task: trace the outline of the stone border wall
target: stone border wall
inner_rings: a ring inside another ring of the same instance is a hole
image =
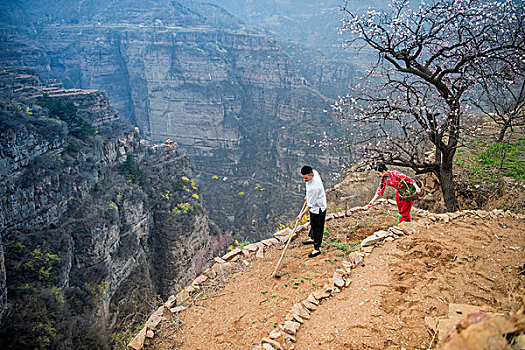
[[[489,220],[494,218],[509,216],[521,220],[525,219],[525,215],[519,215],[506,211],[496,209],[489,212],[481,210],[467,210],[442,214],[434,214],[424,210],[413,208],[414,212],[422,218],[414,222],[403,222],[386,230],[380,230],[375,232],[362,241],[358,251],[352,252],[341,264],[340,268],[335,270],[331,279],[319,289],[291,308],[282,322],[256,345],[254,349],[274,350],[293,349],[296,341],[295,335],[303,324],[309,319],[311,314],[319,307],[322,301],[350,286],[351,282],[350,275],[352,270],[363,263],[365,257],[371,253],[374,247],[399,238],[405,235],[417,233],[423,228],[427,228],[438,221],[448,223],[460,217],[472,217]],[[274,234],[271,238],[247,245],[243,249],[237,248],[220,257],[214,257],[215,263],[196,278],[192,283],[177,294],[172,296],[149,317],[145,325],[128,345],[128,349],[138,350],[143,349],[146,338],[154,338],[156,328],[165,318],[163,313],[168,312],[175,314],[186,309],[190,303],[192,294],[201,289],[213,279],[223,277],[231,272],[235,264],[240,263],[247,265],[245,258],[264,258],[264,251],[270,247],[281,246],[286,243],[292,233],[291,229],[287,228]],[[349,217],[356,211],[363,211],[363,207],[355,207],[350,209],[327,215],[326,222],[333,220]],[[379,199],[378,203],[386,204],[396,209],[394,200]],[[309,223],[299,225],[293,238],[300,232],[309,228]]]

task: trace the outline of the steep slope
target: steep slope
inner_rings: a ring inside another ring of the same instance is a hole
[[[288,249],[279,280],[271,276],[282,249],[265,248],[264,256],[245,255],[230,267],[232,271],[201,283],[199,288],[186,303],[176,302],[177,306],[164,314],[167,319],[155,331],[155,338],[146,340],[147,349],[260,349],[318,349],[421,349],[435,348],[434,340],[441,343],[448,333],[454,330],[455,322],[446,327],[449,310],[466,310],[457,304],[470,304],[469,310],[476,310],[476,306],[486,311],[509,314],[520,307],[523,294],[524,236],[525,224],[524,217],[501,211],[468,211],[435,215],[422,210],[414,210],[415,223],[400,225],[398,229],[390,229],[398,212],[394,203],[384,204],[371,212],[347,211],[331,215],[324,241],[324,253],[313,259],[305,258],[310,249],[295,241]],[[375,245],[366,237],[379,230],[390,236],[375,240]],[[525,331],[515,329],[507,331],[510,340]],[[443,318],[438,335],[434,322]]]
[[[12,3],[3,5],[14,12],[26,15],[34,21],[13,16],[6,20],[1,30],[3,51],[0,57],[0,65],[35,65],[45,78],[59,78],[67,88],[93,88],[106,91],[121,116],[140,128],[141,132],[149,141],[162,142],[168,139],[175,140],[190,157],[196,166],[203,192],[203,197],[212,218],[219,226],[231,229],[242,238],[257,239],[291,215],[288,204],[300,199],[298,168],[308,162],[320,171],[328,183],[343,161],[337,152],[317,147],[315,141],[334,136],[340,132],[331,115],[331,101],[317,89],[329,91],[332,97],[339,86],[343,89],[357,74],[351,65],[342,69],[333,65],[304,69],[280,48],[274,40],[247,27],[234,17],[214,5],[193,2],[159,1],[81,2],[37,2],[33,5]]]
[[[208,254],[222,247],[217,243],[223,238],[210,223],[200,199],[193,168],[187,157],[179,152],[175,143],[166,143],[157,147],[147,147],[136,129],[121,121],[103,93],[92,90],[65,90],[55,87],[44,87],[33,69],[4,69],[0,74],[0,237],[1,317],[0,347],[4,349],[37,348],[75,349],[86,348],[111,348],[112,332],[120,332],[120,326],[142,321],[139,315],[150,312],[158,296],[164,298],[192,280],[207,264]]]

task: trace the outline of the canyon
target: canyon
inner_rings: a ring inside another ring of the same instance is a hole
[[[94,3],[59,7],[55,2],[34,4],[31,9],[11,7],[0,33],[6,48],[0,59],[0,66],[34,66],[44,79],[60,79],[66,88],[85,88],[105,91],[121,117],[139,128],[142,136],[150,143],[164,142],[169,139],[177,142],[195,165],[204,200],[214,222],[243,240],[260,239],[279,224],[290,219],[299,208],[303,190],[298,171],[302,165],[309,164],[318,169],[328,183],[332,183],[345,161],[345,151],[319,147],[320,141],[344,135],[330,107],[337,92],[342,94],[359,73],[351,63],[338,64],[322,58],[315,50],[294,47],[289,44],[284,48],[275,40],[253,29],[217,6],[193,2],[159,1],[117,1],[110,4]],[[300,57],[310,57],[309,62],[301,62]]]
[[[63,349],[80,348],[108,348],[113,335],[125,319],[128,323],[141,322],[139,315],[152,309],[150,303],[177,291],[203,269],[214,251],[221,251],[229,241],[210,221],[200,198],[193,165],[173,141],[154,146],[147,146],[137,129],[120,120],[104,93],[94,90],[65,89],[45,86],[33,69],[3,69],[0,75],[0,169],[0,273],[2,329],[0,339],[1,348],[9,349],[39,347]],[[58,119],[42,108],[44,96],[51,100],[67,101],[61,106],[75,106],[76,114],[84,117],[93,128],[90,136],[77,135],[68,119]]]
[[[332,113],[333,98],[360,74],[352,64],[327,60],[319,51],[279,41],[251,27],[218,6],[190,1],[39,1],[30,2],[5,2],[0,4],[0,316],[1,324],[0,347],[8,349],[35,347],[63,349],[110,348],[130,335],[156,305],[179,291],[210,265],[212,256],[222,254],[233,241],[256,241],[267,237],[296,214],[302,203],[304,188],[298,170],[306,163],[320,171],[327,186],[334,183],[345,160],[344,150],[321,146],[322,140],[338,138],[345,132]]]

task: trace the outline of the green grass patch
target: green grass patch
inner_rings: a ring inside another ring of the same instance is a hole
[[[456,158],[458,164],[465,168],[469,173],[469,180],[474,183],[485,183],[488,181],[495,182],[504,177],[509,177],[518,180],[525,180],[525,138],[521,137],[513,142],[505,143],[487,142],[480,138],[475,139],[472,143],[473,146],[471,150],[459,150]],[[500,163],[504,155],[503,165]]]

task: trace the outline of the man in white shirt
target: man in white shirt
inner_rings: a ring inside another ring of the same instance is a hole
[[[320,254],[320,247],[323,239],[324,225],[327,205],[325,191],[321,178],[318,172],[309,166],[303,166],[301,170],[301,175],[306,184],[306,205],[303,211],[297,216],[297,220],[301,220],[304,215],[308,212],[310,213],[310,222],[311,228],[309,234],[310,239],[302,243],[306,245],[313,244],[314,250],[307,256],[312,258]]]

